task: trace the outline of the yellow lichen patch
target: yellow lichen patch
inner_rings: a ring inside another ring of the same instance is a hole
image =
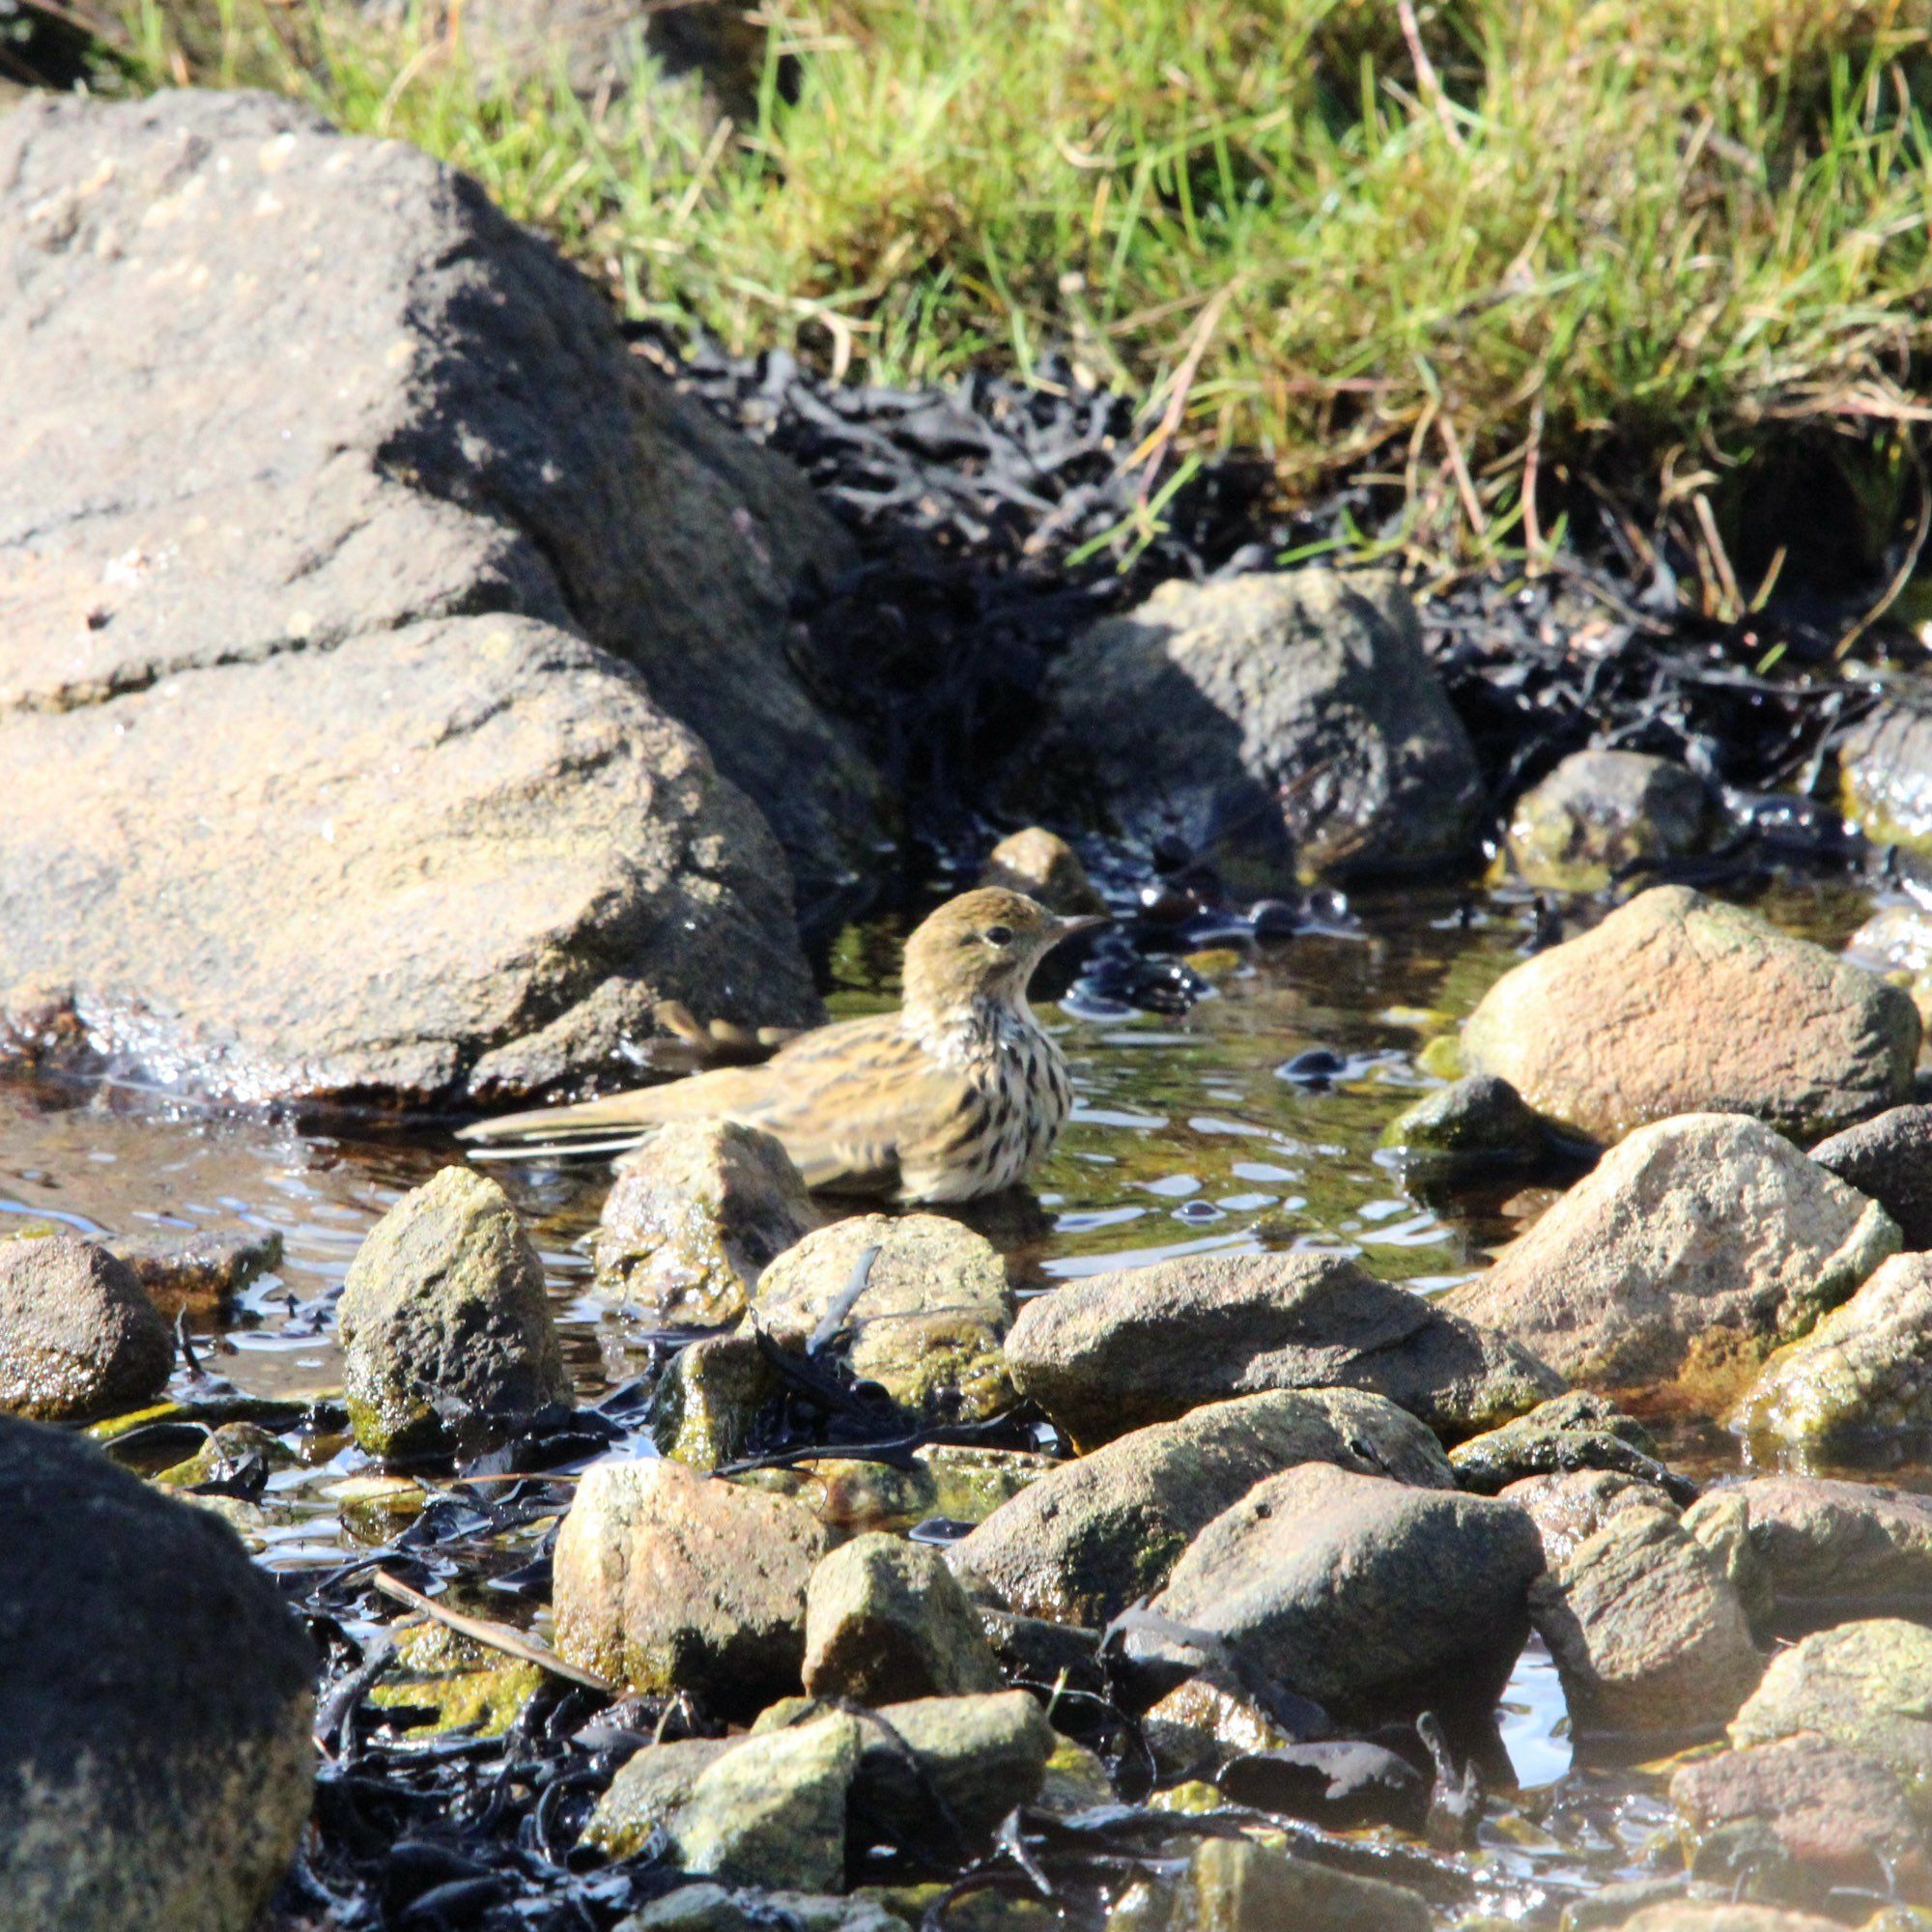
[[[435,1622],[423,1622],[401,1633],[391,1674],[370,1691],[369,1702],[380,1709],[427,1714],[428,1721],[403,1723],[409,1734],[425,1737],[464,1733],[484,1737],[499,1736],[511,1727],[543,1682],[544,1673],[537,1665],[512,1660],[463,1637]]]

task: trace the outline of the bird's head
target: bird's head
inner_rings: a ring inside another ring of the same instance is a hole
[[[1105,922],[1094,917],[1059,918],[1029,896],[1004,889],[983,887],[952,898],[934,911],[910,936],[904,953],[904,985],[906,1006],[944,1009],[979,999],[1018,1001],[1041,957],[1062,940]]]

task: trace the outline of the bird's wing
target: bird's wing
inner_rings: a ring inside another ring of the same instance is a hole
[[[811,1187],[861,1192],[890,1191],[896,1186],[902,1148],[945,1142],[954,1122],[969,1119],[976,1099],[964,1077],[942,1068],[900,1028],[895,1015],[882,1015],[830,1025],[795,1039],[759,1066],[723,1069],[569,1106],[537,1110],[480,1122],[463,1130],[460,1137],[498,1155],[524,1157],[571,1152],[611,1152],[635,1145],[653,1128],[671,1121],[709,1117],[731,1120],[774,1133]]]

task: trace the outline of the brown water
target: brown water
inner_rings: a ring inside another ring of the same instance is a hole
[[[1467,1277],[1541,1200],[1490,1203],[1481,1217],[1416,1201],[1377,1141],[1387,1121],[1432,1084],[1416,1057],[1519,958],[1526,930],[1521,906],[1494,896],[1467,919],[1447,888],[1358,899],[1356,936],[1307,938],[1196,956],[1214,991],[1182,1017],[1082,1018],[1065,1008],[1042,1007],[1073,1067],[1079,1110],[1035,1185],[1040,1214],[985,1224],[1029,1291],[1090,1272],[1208,1251],[1311,1248],[1356,1254],[1373,1271],[1429,1293]],[[133,1088],[0,1080],[0,1225],[58,1219],[88,1235],[156,1228],[280,1233],[283,1264],[245,1291],[233,1320],[199,1341],[203,1369],[251,1395],[302,1397],[340,1386],[329,1303],[364,1233],[400,1195],[458,1154],[445,1136],[300,1130],[252,1115],[197,1108]],[[1507,1693],[1501,1727],[1520,1792],[1485,1824],[1483,1857],[1562,1896],[1647,1869],[1645,1848],[1668,1828],[1654,1777],[1572,1769],[1561,1693],[1546,1654],[1532,1643]],[[651,1348],[640,1319],[593,1296],[583,1247],[608,1179],[603,1167],[494,1164],[543,1254],[581,1398],[591,1401],[648,1367]],[[356,1547],[332,1492],[370,1465],[340,1437],[294,1437],[306,1463],[270,1479],[261,1558],[272,1566],[309,1565]],[[1781,924],[1838,945],[1870,908],[1867,895],[1840,886],[1790,887],[1757,900]],[[892,957],[891,933],[870,930],[838,951],[846,978],[832,990],[835,1009],[860,1010],[891,996],[889,981],[853,962]],[[1736,1464],[1728,1436],[1691,1423],[1672,1441],[1672,1456],[1701,1477]],[[1283,1065],[1318,1046],[1342,1057],[1345,1070],[1325,1089],[1282,1077]],[[207,1393],[182,1370],[176,1391]]]

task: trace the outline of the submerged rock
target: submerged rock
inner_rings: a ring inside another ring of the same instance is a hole
[[[1806,1455],[1821,1456],[1870,1449],[1895,1432],[1932,1429],[1932,1256],[1902,1253],[1884,1263],[1847,1303],[1828,1315],[1811,1333],[1770,1358],[1740,1406],[1733,1424],[1745,1434],[1768,1435]]]
[[[1551,1399],[1521,1417],[1459,1445],[1449,1456],[1459,1487],[1473,1492],[1494,1495],[1529,1477],[1591,1470],[1619,1474],[1662,1492],[1680,1505],[1695,1500],[1696,1486],[1666,1468],[1647,1429],[1604,1396],[1579,1389]]]
[[[1921,1252],[1932,1246],[1932,1105],[1895,1107],[1826,1139],[1810,1149],[1810,1159],[1873,1200],[1899,1225],[1907,1252]]]
[[[1762,1667],[1739,1596],[1706,1550],[1665,1511],[1628,1508],[1572,1548],[1531,1590],[1532,1615],[1556,1662],[1577,1734],[1692,1736],[1718,1730],[1733,1717],[1758,1681]]]
[[[1906,993],[1815,945],[1786,935],[1753,914],[1667,885],[1638,895],[1587,933],[1538,954],[1503,976],[1470,1015],[1460,1041],[1465,1069],[1506,1078],[1535,1111],[1577,1132],[1605,1142],[1666,1117],[1709,1111],[1748,1113],[1799,1137],[1815,1138],[1907,1097],[1919,1040],[1919,1018]]]
[[[1897,1777],[1921,1827],[1932,1814],[1932,1713],[1928,1713],[1925,1687],[1932,1679],[1932,1631],[1903,1621],[1881,1619],[1849,1623],[1806,1637],[1773,1658],[1760,1685],[1728,1728],[1731,1743],[1737,1747],[1769,1745],[1808,1732],[1880,1762]]]
[[[1431,1300],[1376,1279],[1345,1257],[1275,1253],[1198,1256],[1068,1283],[1028,1303],[1007,1339],[1006,1352],[1015,1384],[1084,1446],[1105,1442],[1128,1430],[1179,1416],[1202,1404],[1271,1388],[1354,1388],[1383,1396],[1442,1435],[1458,1438],[1493,1426],[1562,1391],[1562,1378],[1505,1337],[1446,1314]]]
[[[1508,1082],[1492,1075],[1475,1074],[1459,1079],[1412,1103],[1384,1129],[1379,1144],[1401,1152],[1406,1177],[1425,1183],[1449,1184],[1538,1165],[1552,1152],[1551,1132]]]
[[[553,1597],[556,1649],[568,1660],[639,1690],[691,1690],[725,1716],[745,1716],[800,1688],[807,1585],[825,1546],[825,1533],[813,1516],[788,1500],[696,1474],[673,1461],[599,1462],[584,1472],[554,1546]]]
[[[1018,1613],[1098,1628],[1139,1598],[1161,1587],[1191,1538],[1264,1478],[1296,1463],[1331,1461],[1343,1467],[1446,1491],[1454,1484],[1442,1452],[1413,1419],[1379,1398],[1351,1391],[1282,1390],[1202,1406],[1182,1419],[1138,1430],[1062,1466],[1000,1508],[948,1550],[948,1561],[967,1587]]]
[[[1419,1489],[1321,1463],[1308,1463],[1268,1478],[1201,1529],[1150,1606],[1153,1615],[1222,1639],[1279,1683],[1344,1719],[1370,1720],[1434,1704],[1485,1712],[1505,1685],[1528,1632],[1527,1593],[1544,1561],[1535,1525],[1512,1503]],[[1126,1653],[1139,1663],[1196,1667],[1204,1657],[1178,1635],[1131,1633]]]
[[[1876,1205],[1806,1159],[1790,1143],[1756,1120],[1738,1114],[1690,1114],[1633,1132],[1483,1274],[1441,1297],[1447,1310],[1508,1333],[1576,1380],[1616,1389],[1676,1378],[1716,1402],[1735,1392],[1777,1344],[1804,1333],[1823,1312],[1844,1299],[1900,1242],[1897,1229]]]
[[[153,1399],[166,1383],[175,1351],[168,1328],[128,1266],[105,1249],[65,1234],[0,1243],[0,1412],[46,1421],[68,1421],[137,1406]]]
[[[1311,569],[1241,576],[1209,584],[1165,582],[1135,611],[1094,625],[1055,661],[1048,688],[1057,718],[1029,757],[1029,766],[1099,802],[1120,831],[1146,840],[1176,838],[1242,889],[1271,890],[1294,873],[1409,867],[1459,854],[1467,843],[1482,787],[1471,745],[1421,646],[1414,608],[1393,575]],[[1018,787],[1031,796],[1042,788],[1037,776]]]
[[[1715,1492],[1685,1515],[1687,1532],[1712,1543],[1719,1512],[1735,1512],[1752,1577],[1763,1593],[1767,1629],[1788,1636],[1856,1617],[1897,1615],[1932,1620],[1932,1496],[1880,1486],[1780,1474],[1751,1479]]]
[[[1522,1509],[1535,1520],[1543,1546],[1547,1569],[1557,1571],[1573,1549],[1628,1509],[1651,1509],[1672,1514],[1676,1506],[1665,1491],[1628,1476],[1593,1469],[1529,1476],[1510,1484],[1498,1493]]]
[[[939,1213],[855,1216],[811,1233],[766,1268],[750,1318],[782,1347],[804,1352],[821,1324],[832,1319],[834,1330],[821,1345],[861,1379],[875,1381],[912,1415],[934,1422],[977,1420],[1002,1412],[1015,1401],[1000,1348],[1014,1306],[1005,1263],[988,1240]]]
[[[599,1289],[640,1303],[649,1321],[668,1326],[724,1326],[742,1318],[764,1267],[821,1223],[802,1178],[776,1137],[752,1127],[717,1120],[668,1123],[614,1166],[612,1188],[605,1201],[592,1249]]]
[[[182,1312],[213,1315],[225,1309],[243,1287],[280,1264],[283,1239],[276,1230],[243,1236],[153,1230],[111,1236],[103,1244],[128,1266],[151,1301],[170,1321]]]
[[[231,1530],[207,1513],[171,1500],[112,1465],[99,1450],[66,1434],[0,1418],[0,1519],[6,1522],[8,1559],[0,1577],[0,1896],[3,1932],[126,1932],[128,1927],[194,1927],[196,1932],[253,1932],[291,1860],[309,1812],[314,1755],[310,1732],[315,1654],[271,1579],[250,1564]]]
[[[1105,901],[1092,885],[1077,854],[1065,838],[1036,825],[1008,836],[994,846],[981,868],[979,885],[1005,888],[1031,896],[1053,912],[1065,916],[1100,914],[1106,911]]]
[[[809,1694],[873,1704],[899,1702],[921,1697],[998,1690],[1002,1682],[999,1666],[973,1607],[938,1550],[889,1534],[864,1534],[832,1552],[813,1571],[807,1595],[804,1682]]]
[[[1505,835],[1504,857],[1509,867],[1526,885],[1585,893],[1600,890],[1632,862],[1686,856],[1701,849],[1708,839],[1714,816],[1711,798],[1702,781],[1681,764],[1640,753],[1592,749],[1572,753],[1516,802]]]
[[[171,90],[121,102],[42,94],[0,128],[0,567],[19,591],[0,644],[0,765],[14,777],[0,867],[0,1008],[9,1053],[134,1065],[154,1079],[255,1100],[288,1096],[440,1106],[543,1093],[635,1071],[624,1051],[666,999],[751,1023],[801,1024],[816,1014],[782,851],[752,799],[821,882],[870,860],[878,778],[807,695],[790,595],[845,542],[793,470],[721,426],[627,351],[603,295],[462,177],[403,142],[344,137],[304,107],[265,95]]]
[[[397,1202],[369,1232],[349,1266],[338,1313],[350,1419],[359,1446],[380,1457],[398,1458],[445,1448],[475,1419],[527,1415],[571,1395],[539,1260],[500,1186],[472,1170],[452,1165]]]

